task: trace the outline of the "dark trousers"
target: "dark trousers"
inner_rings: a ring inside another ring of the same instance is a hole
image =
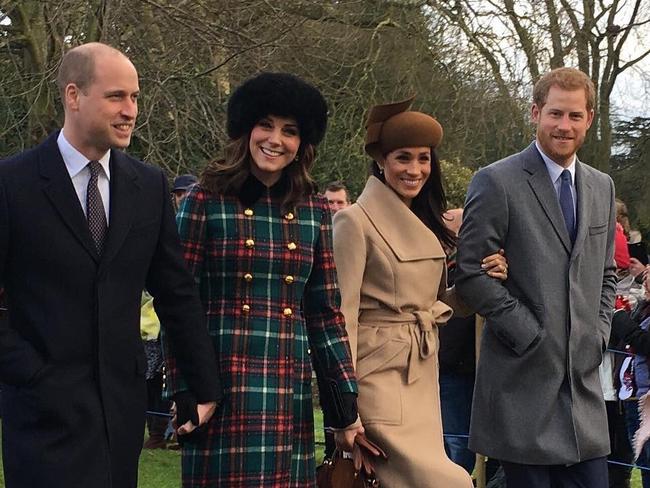
[[[444,447],[449,458],[455,463],[463,467],[469,474],[473,472],[476,455],[468,449],[468,435],[470,422],[474,384],[474,375],[441,371],[439,376],[441,407],[442,421],[444,436]]]
[[[531,465],[512,463],[501,461],[504,469],[508,488],[608,488],[608,474],[606,457],[602,457],[567,466],[563,465]]]
[[[146,381],[147,387],[147,410],[153,412],[166,414],[170,412],[171,402],[162,399],[162,392],[163,376],[161,372]],[[146,415],[147,427],[151,436],[163,438],[166,432],[169,418],[165,416],[152,414]]]
[[[633,457],[632,449],[629,442],[623,405],[621,401],[606,401],[607,414],[610,442],[610,447],[611,453],[607,459],[613,461],[620,463],[631,464]],[[620,464],[608,463],[609,483],[609,488],[630,488],[631,468]]]
[[[632,440],[639,426],[640,422],[637,401],[625,401],[623,403],[625,411],[627,427],[628,429],[629,439]],[[646,442],[642,450],[640,455],[635,464],[641,468],[641,472],[642,488],[650,488],[650,442]]]

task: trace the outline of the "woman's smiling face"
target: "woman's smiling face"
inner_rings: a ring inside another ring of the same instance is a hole
[[[259,120],[253,128],[250,135],[249,148],[252,160],[251,171],[255,177],[267,186],[271,186],[279,180],[283,169],[291,163],[297,156],[301,140],[298,126],[296,120],[290,117],[284,117],[269,115]]]
[[[386,184],[392,188],[402,200],[406,204],[410,207],[412,200],[418,195],[428,178],[431,172],[431,149],[428,147],[406,147],[393,150],[385,156],[383,167]]]

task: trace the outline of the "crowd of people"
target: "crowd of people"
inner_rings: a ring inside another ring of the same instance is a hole
[[[531,113],[537,136],[527,149],[478,170],[469,187],[465,208],[448,210],[437,153],[444,127],[431,115],[410,109],[414,98],[369,107],[364,149],[369,158],[369,179],[354,204],[343,182],[333,182],[321,195],[310,173],[327,126],[328,104],[317,88],[292,74],[264,72],[244,81],[228,98],[224,154],[208,163],[198,176],[181,175],[170,189],[163,171],[126,155],[138,113],[139,82],[136,69],[125,54],[102,43],[87,43],[66,52],[56,77],[65,112],[64,125],[39,146],[0,162],[0,282],[5,289],[10,317],[0,323],[0,381],[3,385],[3,457],[6,487],[135,488],[147,410],[174,413],[171,430],[166,416],[148,416],[146,448],[165,448],[172,429],[181,449],[182,487],[316,487],[312,378],[315,372],[328,442],[326,453],[348,452],[365,436],[388,454],[373,461],[376,477],[383,488],[471,488],[475,452],[499,461],[509,488],[608,488],[608,458],[615,409],[606,408],[603,366],[613,320],[613,336],[634,347],[641,394],[647,392],[648,306],[642,300],[630,316],[628,300],[615,300],[622,275],[615,263],[616,210],[613,180],[576,158],[594,116],[594,87],[588,76],[573,68],[559,68],[544,74],[534,86]],[[650,429],[643,415],[627,415],[639,454]],[[644,279],[643,253],[627,258],[627,272]]]

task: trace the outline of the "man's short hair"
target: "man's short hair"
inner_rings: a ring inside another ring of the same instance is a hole
[[[347,202],[350,202],[350,197],[349,192],[346,186],[343,182],[339,181],[333,181],[326,186],[325,191],[336,192],[341,191],[341,190],[345,191],[346,199]]]
[[[62,100],[65,104],[65,89],[68,84],[73,83],[82,91],[85,93],[87,89],[94,81],[96,57],[100,54],[111,54],[125,56],[119,50],[102,43],[88,43],[74,48],[65,53],[59,66],[56,82]]]
[[[65,54],[60,64],[57,76],[57,84],[61,98],[65,100],[65,89],[68,84],[73,83],[81,90],[85,91],[93,82],[95,67],[95,58],[92,52],[88,50],[78,49],[72,49]]]
[[[538,108],[543,107],[546,102],[549,91],[552,86],[557,86],[561,89],[571,91],[581,89],[585,91],[587,103],[587,108],[589,111],[593,110],[595,103],[595,89],[592,80],[584,73],[578,69],[566,67],[557,68],[547,73],[540,78],[535,85],[533,91],[533,101]]]

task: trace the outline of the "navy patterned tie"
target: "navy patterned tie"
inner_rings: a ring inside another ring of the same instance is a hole
[[[105,210],[98,186],[98,177],[102,167],[98,161],[94,160],[87,163],[91,174],[90,179],[88,183],[86,203],[87,219],[90,232],[95,244],[98,254],[101,255],[107,230],[107,223]]]
[[[560,175],[561,181],[559,200],[564,219],[572,244],[575,243],[576,233],[574,206],[573,198],[571,188],[571,175],[568,169],[564,169]]]

